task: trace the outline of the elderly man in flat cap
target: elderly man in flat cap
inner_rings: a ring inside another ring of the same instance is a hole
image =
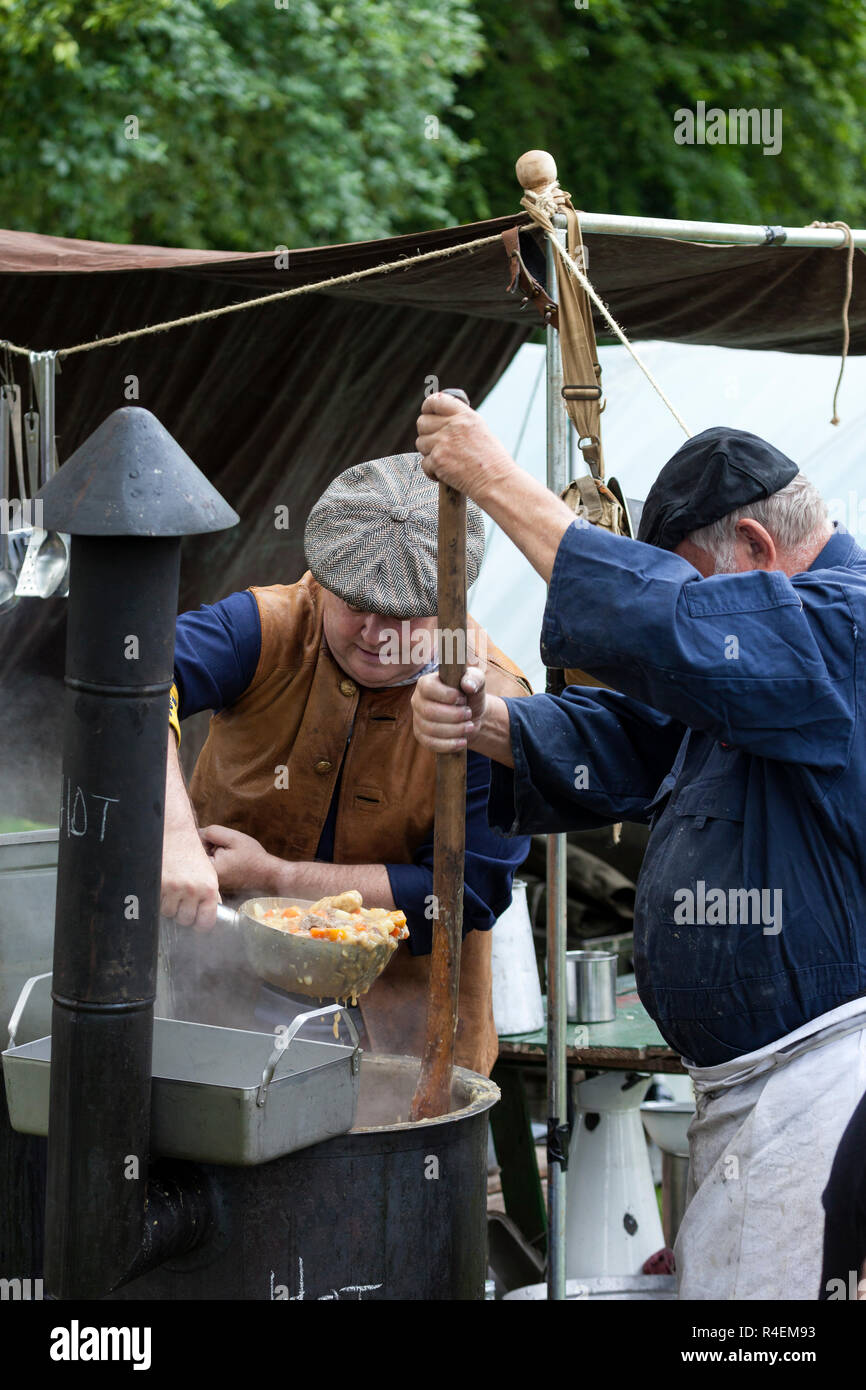
[[[315,899],[355,887],[368,907],[402,908],[411,935],[360,1005],[367,1045],[380,1052],[419,1054],[423,1049],[432,930],[433,811],[435,796],[435,756],[414,739],[410,698],[420,672],[436,669],[436,552],[438,487],[425,476],[416,453],[368,461],[339,475],[314,507],[305,528],[305,551],[310,570],[296,583],[247,590],[177,619],[173,721],[204,709],[215,711],[186,795],[174,734],[169,737],[162,912],[182,924],[206,931],[213,926],[219,893]],[[487,1075],[499,1050],[491,1010],[490,927],[510,901],[513,874],[528,852],[529,838],[511,840],[491,831],[485,818],[491,766],[483,754],[468,759],[464,934],[456,1055],[459,1063]],[[530,694],[524,676],[470,618],[469,645],[485,659],[488,690],[512,698]],[[263,985],[258,1017],[284,1023],[311,1003]],[[467,510],[467,575],[470,585],[478,574],[484,550],[483,513],[472,503]]]
[[[428,472],[469,494],[504,529],[550,586],[541,639],[548,665],[583,669],[610,689],[579,688],[518,701],[493,696],[478,673],[468,672],[460,695],[429,675],[418,683],[415,730],[431,750],[465,745],[495,760],[489,807],[491,824],[520,833],[584,829],[627,819],[652,826],[635,907],[635,965],[640,998],[665,1037],[682,1055],[695,1084],[698,1111],[690,1132],[692,1197],[676,1245],[682,1298],[818,1298],[823,1218],[820,1199],[838,1140],[866,1084],[866,835],[866,730],[863,677],[866,635],[866,554],[842,528],[830,526],[824,501],[791,460],[753,434],[715,427],[689,440],[661,471],[644,508],[636,542],[589,525],[518,468],[476,414],[454,399],[436,394],[423,403],[418,442]]]

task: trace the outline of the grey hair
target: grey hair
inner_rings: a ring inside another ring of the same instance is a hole
[[[686,539],[709,554],[715,562],[715,573],[732,573],[736,566],[736,524],[748,517],[757,521],[769,532],[780,551],[795,553],[820,533],[824,534],[829,526],[827,505],[815,486],[804,474],[799,473],[784,488],[729,513],[718,520],[689,534]]]

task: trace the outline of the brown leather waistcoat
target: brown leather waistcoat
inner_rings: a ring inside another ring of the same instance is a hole
[[[335,663],[324,641],[322,590],[308,572],[296,585],[252,589],[261,617],[262,648],[253,681],[237,702],[214,716],[189,787],[200,825],[223,824],[255,837],[270,854],[292,861],[313,861],[344,757],[333,857],[335,863],[407,863],[432,830],[435,795],[435,756],[414,738],[411,709],[412,685],[379,690],[361,687]],[[359,1003],[374,1050],[420,1056],[424,1042],[430,956],[413,957],[404,942],[383,975]],[[488,1075],[498,1053],[491,1003],[491,933],[471,931],[463,943],[456,1052],[457,1063]],[[503,696],[521,696],[531,691],[521,672],[485,635],[488,691]]]

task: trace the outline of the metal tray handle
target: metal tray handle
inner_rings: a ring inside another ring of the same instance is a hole
[[[346,1005],[336,1004],[308,1011],[296,1016],[279,1039],[264,1069],[256,1100],[257,1106],[263,1107],[266,1102],[268,1089],[273,1078],[275,1070],[280,1060],[301,1028],[312,1019],[319,1018],[330,1013],[341,1013],[350,1033],[354,1048],[351,1058],[352,1075],[358,1074],[360,1041],[355,1024]]]
[[[15,1046],[16,1033],[29,997],[33,989],[38,982],[51,977],[53,972],[49,971],[30,978],[26,981],[17,1000],[8,1024],[9,1039],[8,1044],[9,1050]]]

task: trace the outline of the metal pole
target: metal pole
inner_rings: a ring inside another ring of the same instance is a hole
[[[549,1300],[564,1300],[566,1293],[565,1213],[567,1153],[567,1096],[565,971],[566,933],[566,835],[548,835],[547,846],[547,990],[548,1164],[548,1250],[547,1283]],[[568,483],[568,419],[562,398],[563,372],[559,337],[552,325],[548,325],[546,347],[547,383],[547,486],[559,495]],[[546,242],[547,285],[551,294],[556,284],[556,256],[550,241]],[[567,251],[567,221],[562,214],[554,216],[555,236]]]
[[[800,248],[839,248],[845,244],[845,233],[839,228],[788,227],[765,225],[735,224],[631,216],[579,211],[581,230],[586,233],[641,237],[662,237],[678,240],[733,245],[767,245]],[[852,229],[854,245],[866,249],[866,229]]]

